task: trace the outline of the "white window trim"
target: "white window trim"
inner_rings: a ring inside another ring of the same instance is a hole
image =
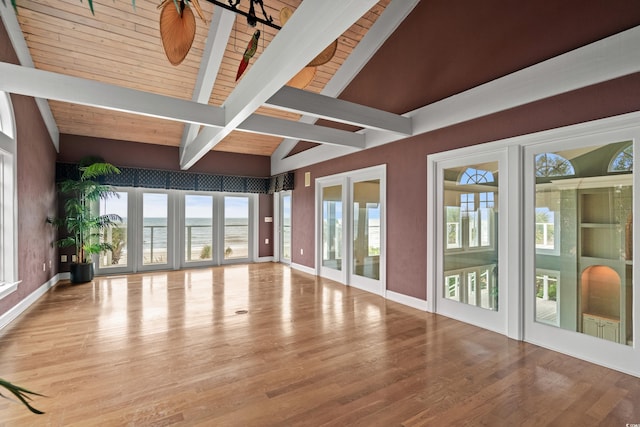
[[[557,305],[556,316],[556,323],[548,322],[544,321],[537,318],[537,312],[536,315],[535,321],[540,323],[558,327],[560,326],[560,300],[561,294],[559,290],[562,285],[561,278],[561,272],[556,270],[547,269],[541,268],[536,268],[535,270],[536,280],[538,276],[552,276],[556,278],[557,282],[556,305]],[[534,293],[535,291],[535,282],[534,284]]]
[[[10,98],[7,93],[0,92],[0,120],[1,124],[0,139],[0,171],[3,186],[0,190],[0,198],[2,198],[2,208],[0,212],[0,243],[1,247],[0,266],[2,273],[0,277],[0,300],[16,291],[20,282],[18,278],[18,270],[17,213],[17,193],[16,186],[17,182],[16,159],[15,120]]]

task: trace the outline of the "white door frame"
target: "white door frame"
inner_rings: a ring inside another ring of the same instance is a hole
[[[284,196],[289,196],[292,201],[291,206],[293,209],[293,195],[291,190],[274,193],[274,229],[273,256],[275,261],[289,265],[291,264],[291,258],[284,258],[282,249],[283,239],[282,233],[283,219],[283,212],[282,205]]]
[[[473,146],[466,148],[430,155],[427,160],[428,182],[427,200],[428,205],[427,248],[427,310],[434,312],[488,329],[515,338],[520,338],[521,326],[519,308],[521,304],[517,278],[521,272],[512,266],[519,266],[520,258],[517,215],[519,211],[517,203],[519,199],[518,190],[518,181],[512,182],[513,175],[518,171],[519,147],[493,147]],[[443,295],[444,276],[442,258],[444,247],[442,206],[443,202],[443,169],[497,160],[499,164],[498,197],[498,296],[498,310],[494,311],[473,306],[446,299]],[[511,210],[515,203],[516,209],[515,215]],[[517,235],[510,235],[515,228]],[[509,282],[517,285],[508,286]],[[511,164],[514,159],[516,164]]]
[[[315,221],[316,227],[315,236],[316,246],[316,274],[339,282],[383,296],[386,289],[386,165],[380,165],[371,167],[318,178],[315,181],[316,207]],[[380,201],[381,205],[380,232],[380,279],[376,280],[358,276],[352,274],[353,262],[353,231],[352,227],[353,219],[353,183],[369,179],[380,179]],[[342,244],[341,248],[343,256],[341,270],[329,268],[322,265],[322,188],[337,185],[342,185]]]
[[[633,330],[633,345],[619,344],[574,331],[535,321],[535,256],[526,256],[524,260],[524,339],[529,342],[640,377],[640,316],[638,308],[640,304],[640,290],[637,285],[640,268],[637,262],[633,263],[632,271],[633,279],[633,314],[632,318]],[[636,119],[634,127],[620,126],[626,122],[620,123],[620,118],[612,118],[589,124],[578,125],[573,128],[588,130],[566,135],[558,131],[561,137],[553,137],[553,134],[536,144],[529,144],[524,147],[524,223],[527,230],[534,230],[535,216],[535,192],[536,188],[534,164],[535,154],[557,151],[559,146],[563,149],[580,148],[591,146],[601,146],[616,142],[633,141],[633,156],[635,165],[640,164],[640,128]],[[634,172],[632,178],[634,192],[633,199],[633,215],[634,231],[639,225],[640,199],[637,188],[640,183],[639,174]],[[525,254],[535,254],[535,233],[530,231],[524,235]],[[637,236],[633,242],[634,254],[640,249]]]

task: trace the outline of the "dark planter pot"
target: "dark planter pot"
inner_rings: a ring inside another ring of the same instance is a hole
[[[93,263],[72,263],[70,266],[70,277],[71,283],[77,284],[80,283],[84,283],[92,281],[94,276],[94,272]]]

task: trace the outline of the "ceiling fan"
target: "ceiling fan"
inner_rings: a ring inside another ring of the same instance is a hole
[[[198,0],[164,0],[157,8],[162,9],[160,19],[160,27],[161,37],[166,56],[172,65],[178,65],[184,60],[190,49],[195,37],[195,18],[191,8],[195,9],[199,17],[206,22],[199,4]],[[249,0],[249,10],[245,11],[239,8],[240,0],[228,0],[228,4],[215,0],[206,0],[218,6],[246,17],[248,26],[253,27],[260,23],[279,30],[283,27],[276,25],[272,16],[268,15],[265,9],[263,0]],[[314,79],[316,67],[329,62],[337,50],[337,40],[330,45],[289,81],[287,85],[299,88],[304,88]],[[247,67],[250,60],[256,53],[257,44],[261,34],[259,30],[256,30],[250,40],[243,54],[236,77],[236,81],[241,77]],[[283,26],[294,12],[289,7],[283,7],[280,12],[280,21]],[[256,16],[256,6],[260,7],[263,17]],[[175,7],[170,6],[173,2]]]

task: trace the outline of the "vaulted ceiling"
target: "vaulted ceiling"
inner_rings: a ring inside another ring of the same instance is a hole
[[[17,20],[35,69],[53,72],[56,76],[38,73],[23,77],[37,96],[33,81],[59,88],[47,92],[48,104],[60,133],[89,136],[182,147],[183,167],[189,167],[210,149],[258,155],[270,156],[285,137],[302,138],[320,142],[363,146],[363,138],[352,133],[299,122],[303,114],[343,121],[366,127],[383,128],[390,122],[391,130],[410,133],[409,121],[401,117],[342,103],[320,95],[389,4],[390,0],[305,2],[304,8],[299,0],[267,0],[264,7],[276,24],[283,26],[280,12],[286,7],[295,12],[280,31],[258,23],[256,28],[250,27],[245,17],[203,0],[200,3],[206,22],[197,19],[195,41],[184,61],[176,66],[171,65],[165,55],[160,37],[158,0],[137,0],[134,5],[126,0],[94,2],[94,16],[87,5],[77,0],[17,0]],[[255,29],[261,32],[257,51],[244,75],[236,82],[236,73],[244,51]],[[304,66],[336,38],[338,42],[336,52],[327,63],[314,67]],[[303,91],[285,85],[302,70],[311,76]],[[417,2],[404,3],[398,16],[389,25],[396,26]],[[166,102],[170,98],[217,107],[199,111],[192,105]],[[345,86],[367,57],[350,66],[355,70],[339,77]],[[147,105],[140,105],[141,92],[160,95],[166,98],[150,98]],[[161,112],[153,108],[156,103],[166,103],[167,107]],[[248,10],[248,0],[239,5],[240,10]],[[78,79],[54,79],[58,74]],[[11,14],[12,10],[5,5],[3,15]],[[378,45],[388,33],[382,31]],[[197,116],[209,116],[202,121]]]
[[[201,0],[206,23],[197,19],[195,42],[183,63],[173,67],[165,56],[159,34],[159,0],[135,0],[135,9],[129,0],[94,0],[95,15],[80,0],[17,0],[17,16],[6,0],[0,2],[0,13],[23,67],[0,62],[0,90],[38,97],[43,111],[50,109],[55,132],[180,147],[181,167],[188,168],[210,150],[271,156],[272,161],[282,159],[272,172],[286,170],[336,155],[341,155],[411,136],[640,71],[638,48],[640,17],[636,0],[568,0],[557,2],[494,0],[467,2],[444,0],[264,0],[267,12],[280,25],[280,12],[285,6],[295,11],[280,31],[258,25],[263,36],[245,74],[236,82],[236,71],[253,30],[243,17]],[[323,49],[337,39],[338,50],[328,63],[317,67],[309,84],[302,90],[286,85]],[[287,157],[300,140],[319,144],[315,149]],[[244,0],[239,7],[246,9],[248,0]]]

